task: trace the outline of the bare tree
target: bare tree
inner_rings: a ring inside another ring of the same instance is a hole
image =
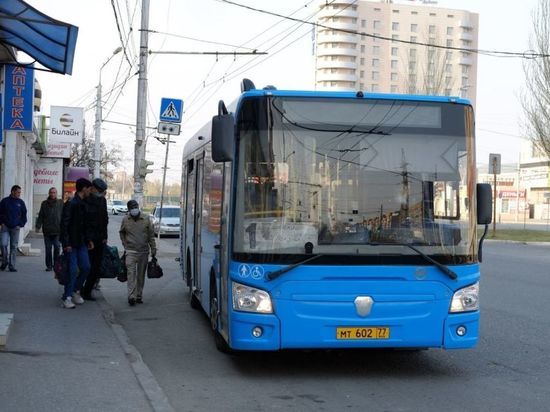
[[[95,140],[89,137],[85,137],[81,145],[73,145],[71,151],[71,166],[88,167],[92,175],[94,166],[94,160]],[[123,159],[123,153],[119,147],[113,147],[107,148],[105,144],[101,143],[100,149],[102,154],[101,158],[100,169],[101,176],[107,180],[112,179],[112,171],[122,163]]]
[[[525,61],[523,68],[525,73],[526,85],[521,97],[524,115],[526,137],[530,138],[534,145],[550,158],[550,58],[536,58]],[[534,52],[546,55],[550,54],[550,0],[539,0],[538,6],[532,15],[532,21],[533,31],[530,37],[530,47]]]

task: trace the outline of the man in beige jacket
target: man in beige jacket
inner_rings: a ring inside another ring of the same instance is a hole
[[[127,202],[128,214],[123,220],[119,231],[121,240],[126,253],[126,262],[128,278],[128,304],[132,306],[143,303],[143,292],[145,273],[148,261],[149,251],[154,258],[157,250],[156,247],[153,226],[148,214],[140,212],[138,203],[134,199]]]

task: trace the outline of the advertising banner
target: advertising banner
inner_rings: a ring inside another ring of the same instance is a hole
[[[42,157],[51,158],[70,158],[71,154],[71,143],[55,143],[49,142],[46,147],[46,153],[42,155]]]
[[[60,106],[51,106],[50,118],[49,143],[70,143],[81,144],[84,136],[83,108]]]
[[[63,181],[63,159],[51,159],[41,158],[35,168],[34,173],[33,186],[35,195],[43,195],[47,196],[50,188],[54,187],[61,193]]]
[[[4,130],[25,132],[32,131],[33,125],[34,82],[34,71],[32,68],[5,64],[5,77],[3,115],[3,122]]]

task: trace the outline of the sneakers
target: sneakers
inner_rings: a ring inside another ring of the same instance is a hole
[[[136,304],[136,300],[134,298],[130,298],[128,299],[128,303],[130,306],[134,306]]]
[[[71,297],[67,297],[67,298],[63,300],[62,305],[63,308],[68,309],[73,309],[77,306],[72,302],[72,298]]]
[[[8,263],[4,263],[0,266],[0,270],[3,270],[1,271],[5,270],[8,265]]]
[[[75,304],[80,305],[81,305],[84,303],[84,299],[81,296],[79,292],[74,292],[72,295],[72,300]]]

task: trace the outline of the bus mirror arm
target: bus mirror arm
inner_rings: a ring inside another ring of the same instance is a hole
[[[488,232],[488,224],[485,224],[485,227],[484,232],[479,241],[478,252],[478,256],[479,262],[482,262],[482,252],[483,242]]]

